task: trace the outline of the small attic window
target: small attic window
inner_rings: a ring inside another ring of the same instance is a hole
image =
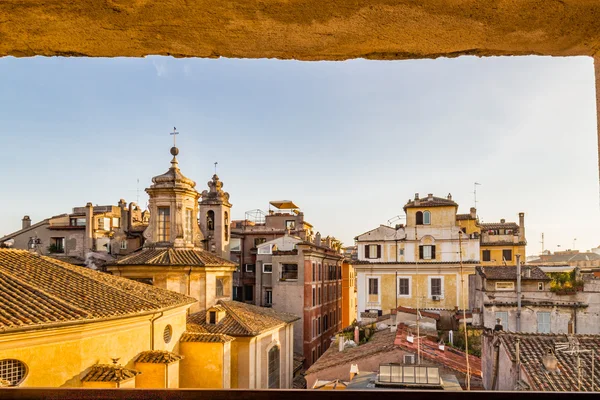
[[[165,343],[169,343],[171,341],[172,337],[172,329],[171,325],[167,325],[164,330],[163,335],[164,341]]]
[[[210,311],[209,314],[209,323],[212,324],[216,324],[217,316],[217,315],[216,311]]]

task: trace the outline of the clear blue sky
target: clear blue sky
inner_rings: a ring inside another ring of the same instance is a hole
[[[594,81],[592,58],[546,58],[536,57],[436,59],[389,62],[358,60],[343,62],[304,62],[269,60],[143,58],[139,59],[0,58],[0,166],[3,174],[0,214],[0,235],[19,229],[22,216],[28,213],[34,222],[85,204],[116,204],[120,197],[134,202],[138,177],[142,189],[150,184],[151,177],[165,172],[169,168],[171,138],[167,133],[177,126],[181,171],[196,181],[201,192],[212,173],[214,160],[219,162],[218,172],[231,196],[233,218],[243,218],[245,210],[267,209],[270,199],[292,199],[304,210],[307,219],[323,234],[337,236],[350,246],[353,237],[403,213],[402,205],[417,192],[446,196],[450,191],[464,213],[473,205],[473,182],[478,181],[478,212],[483,221],[518,220],[518,212],[525,212],[529,255],[540,252],[540,233],[545,232],[546,248],[553,250],[574,246],[583,250],[600,245],[600,226]],[[147,203],[143,191],[140,203]]]

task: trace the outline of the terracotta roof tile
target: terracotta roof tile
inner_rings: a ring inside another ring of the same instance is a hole
[[[112,317],[135,315],[194,303],[195,299],[173,292],[67,263],[21,250],[0,249],[0,332],[18,328],[36,327],[59,323],[78,321],[83,322]]]
[[[534,391],[578,391],[578,384],[577,355],[555,349],[557,343],[568,347],[569,339],[568,335],[544,334],[532,334],[500,332],[495,332],[494,336],[497,336],[513,362],[516,361],[516,343],[519,339],[520,357],[522,366]],[[591,391],[592,381],[592,352],[581,352],[579,356],[582,370],[581,379],[581,391]],[[570,335],[572,343],[576,343],[581,350],[594,350],[596,357],[596,368],[598,364],[598,354],[600,354],[600,335]],[[550,348],[558,360],[558,372],[548,372],[543,365],[542,358],[547,353]],[[600,387],[600,374],[595,372],[595,388]]]
[[[81,380],[84,382],[119,382],[131,379],[142,372],[139,371],[125,368],[119,365],[97,364],[90,369]]]
[[[189,331],[185,331],[182,335],[179,342],[193,342],[216,343],[226,343],[235,340],[235,338],[228,335],[223,334],[209,333],[204,333]]]
[[[487,279],[492,280],[517,280],[517,266],[488,266],[486,267],[477,267],[476,271],[481,274]],[[522,280],[526,280],[547,281],[551,280],[539,267],[533,266],[522,266]],[[527,268],[531,268],[531,273],[528,277],[525,272]]]
[[[332,344],[322,356],[307,370],[306,374],[312,374],[339,365],[346,365],[350,366],[352,362],[363,358],[372,356],[379,353],[388,352],[394,349],[394,344],[395,332],[391,332],[389,328],[384,330],[375,332],[372,338],[366,343],[356,347],[351,347],[345,348],[343,352],[339,352],[338,346]]]
[[[233,336],[255,336],[265,331],[272,329],[285,323],[291,323],[301,319],[294,315],[275,311],[271,308],[261,307],[235,301],[225,301],[221,300],[217,303],[224,308],[226,312],[226,316],[216,324],[210,324],[206,322],[206,310],[193,314],[188,317],[188,331],[192,332],[209,333],[218,333]]]
[[[183,356],[173,353],[169,351],[159,350],[149,350],[139,353],[135,360],[136,363],[147,363],[166,364],[170,364],[174,362],[178,361],[184,358]]]
[[[481,231],[484,232],[485,230],[504,229],[510,229],[517,230],[519,229],[519,225],[513,222],[506,222],[504,223],[500,222],[497,222],[493,223],[480,223]]]
[[[456,371],[467,374],[467,370],[465,353],[447,346],[444,351],[439,350],[437,342],[425,337],[421,336],[421,353],[422,357],[428,360],[445,366]],[[412,344],[407,339],[407,326],[399,323],[394,344],[406,350],[416,353],[418,352],[417,343],[419,342],[415,336]],[[482,377],[482,366],[480,358],[472,355],[468,355],[471,376]]]
[[[476,220],[476,217],[474,217],[470,214],[456,214],[456,220]]]
[[[194,249],[176,249],[170,248],[158,249],[144,248],[136,252],[117,261],[117,265],[146,265],[167,266],[171,265],[194,266],[236,266],[234,262],[220,257],[207,251]]]
[[[449,199],[433,196],[431,197],[426,197],[416,200],[409,201],[404,207],[404,209],[411,208],[438,207],[441,206],[453,206],[458,207],[457,203]]]

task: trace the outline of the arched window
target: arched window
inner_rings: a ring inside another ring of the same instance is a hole
[[[224,214],[224,231],[225,241],[228,241],[229,239],[229,221],[228,214],[226,211]]]
[[[274,346],[268,353],[268,388],[280,388],[280,352],[278,346]]]
[[[431,224],[431,215],[429,211],[425,211],[423,214],[423,224],[427,225]]]
[[[206,218],[207,228],[209,231],[213,231],[214,229],[214,218],[215,216],[214,211],[210,210],[208,210]]]
[[[416,225],[423,225],[423,212],[419,211],[416,214]]]

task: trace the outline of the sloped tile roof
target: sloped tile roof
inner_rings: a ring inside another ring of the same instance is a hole
[[[81,380],[84,382],[119,382],[131,379],[142,372],[139,371],[125,368],[119,365],[97,364],[92,367]]]
[[[453,206],[458,207],[457,203],[449,199],[433,196],[431,197],[426,197],[416,200],[409,201],[404,207],[404,209],[411,208],[435,207],[444,206]]]
[[[144,248],[136,252],[119,260],[116,264],[121,265],[144,265],[167,266],[173,265],[190,266],[235,266],[236,264],[229,260],[220,257],[207,251],[196,249],[180,249],[168,248],[158,249]]]
[[[130,280],[62,262],[52,258],[30,253],[23,250],[0,249],[0,332],[18,328],[39,327],[68,322],[85,322],[112,317],[131,316],[194,303],[195,299],[173,292]]]
[[[188,317],[188,332],[213,333],[224,334],[232,336],[255,336],[261,333],[286,323],[291,323],[301,319],[294,315],[275,311],[271,308],[261,307],[235,301],[225,301],[221,300],[217,303],[226,310],[226,316],[216,324],[210,324],[206,322],[206,310],[195,313]]]
[[[517,280],[517,266],[489,266],[487,267],[476,267],[477,272],[482,274],[486,279],[493,280]],[[551,280],[541,269],[535,266],[522,266],[522,280],[526,280],[547,281]],[[530,268],[531,273],[529,277],[524,273],[527,268]]]
[[[299,375],[293,378],[293,389],[305,389],[307,388],[307,384],[306,380],[303,375]]]
[[[216,343],[228,343],[236,339],[232,337],[224,334],[204,333],[189,331],[185,331],[182,335],[179,342],[193,342]]]
[[[512,229],[517,230],[519,229],[519,225],[513,222],[506,222],[504,223],[498,222],[496,223],[480,223],[480,225],[482,232],[486,230],[503,229]]]
[[[343,352],[339,352],[337,344],[332,344],[322,356],[313,364],[309,368],[305,374],[312,374],[339,365],[350,365],[357,360],[373,356],[380,353],[392,351],[394,347],[395,332],[391,332],[389,328],[384,330],[375,332],[372,338],[366,343],[356,347],[351,347],[345,348]]]
[[[476,217],[473,217],[470,213],[468,214],[456,214],[456,220],[476,220]]]
[[[421,336],[421,356],[431,361],[445,366],[461,373],[467,373],[466,356],[464,352],[446,346],[444,351],[439,350],[438,343],[426,337]],[[399,323],[394,344],[405,350],[417,353],[419,340],[415,337],[412,343],[407,340],[407,326]],[[482,364],[480,358],[472,355],[468,356],[471,376],[482,377]]]
[[[530,261],[529,263],[565,263],[579,261],[595,261],[600,259],[600,255],[592,252],[586,252],[582,253],[560,254],[546,255],[541,258]]]
[[[556,344],[562,344],[567,348],[569,339],[568,335],[544,334],[532,334],[501,332],[495,332],[493,336],[497,336],[513,362],[516,362],[516,343],[519,339],[520,361],[534,391],[578,391],[578,377],[577,354],[570,354],[555,349]],[[581,377],[581,391],[591,391],[592,381],[592,352],[580,352],[579,356],[582,370]],[[596,357],[600,354],[600,335],[570,335],[572,340],[576,342],[581,350],[594,350]],[[550,372],[543,366],[542,357],[546,354],[551,348],[558,361],[558,372]],[[595,383],[595,388],[600,387],[600,373],[597,372],[598,363],[596,360]]]
[[[161,350],[149,350],[139,353],[134,362],[141,363],[168,364],[178,361],[184,358],[183,356],[173,353],[169,351]]]
[[[293,372],[295,373],[301,370],[303,366],[303,364],[305,360],[304,356],[302,354],[294,353],[293,358]]]

